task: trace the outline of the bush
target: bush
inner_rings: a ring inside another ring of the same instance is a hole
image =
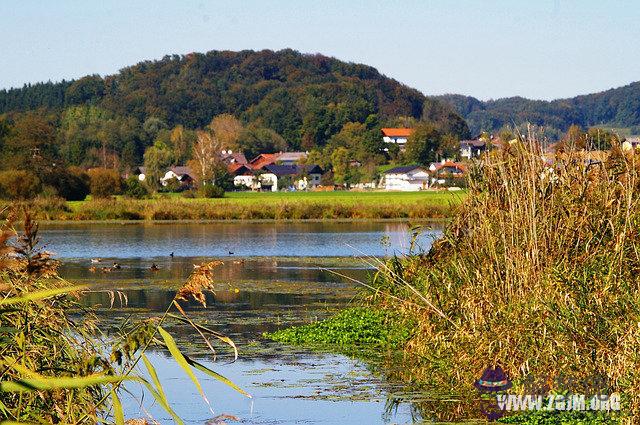
[[[90,180],[88,175],[85,171],[78,167],[74,167],[64,168],[60,167],[55,169],[44,178],[44,183],[55,189],[57,195],[67,200],[76,201],[84,200],[90,192]]]
[[[224,189],[220,186],[208,184],[206,184],[200,189],[200,193],[202,197],[207,198],[223,198],[225,194],[225,193]]]
[[[131,176],[124,181],[124,189],[123,193],[126,197],[137,199],[143,199],[148,197],[149,193],[147,189],[143,184],[138,178],[137,176]]]
[[[98,198],[106,198],[120,193],[121,189],[121,178],[116,169],[95,168],[88,171],[90,179],[90,192],[93,197]]]
[[[40,192],[42,185],[40,180],[34,173],[24,170],[9,170],[7,171],[0,172],[0,196],[10,199],[30,199],[35,197]]]

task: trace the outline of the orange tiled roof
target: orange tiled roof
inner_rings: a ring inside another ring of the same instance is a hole
[[[446,161],[446,162],[438,164],[436,167],[436,170],[439,170],[443,168],[454,168],[459,170],[462,172],[466,172],[466,166],[463,164],[450,161]]]
[[[259,169],[267,165],[272,164],[277,161],[278,157],[282,154],[278,153],[273,154],[261,154],[256,157],[249,162],[250,167],[253,169]]]
[[[381,130],[384,136],[393,137],[408,137],[413,133],[413,129],[409,128],[382,128]]]
[[[245,172],[250,172],[250,169],[247,164],[233,163],[227,164],[227,168],[230,174],[235,175],[239,175],[237,174],[242,168],[246,168],[248,170]],[[240,172],[244,172],[246,171],[242,171]]]

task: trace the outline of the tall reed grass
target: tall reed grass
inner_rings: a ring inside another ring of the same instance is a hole
[[[26,203],[36,218],[43,220],[82,221],[91,220],[144,220],[151,221],[174,220],[306,220],[357,219],[435,219],[449,217],[453,208],[448,205],[430,205],[418,202],[388,203],[382,202],[374,204],[347,203],[332,200],[324,201],[311,201],[305,200],[291,201],[242,203],[226,200],[197,200],[173,199],[137,200],[129,199],[98,199],[85,202],[73,210],[62,200],[55,198],[49,199],[39,199]]]
[[[191,380],[212,413],[210,403],[195,374],[195,369],[224,383],[245,396],[250,396],[226,378],[184,354],[172,336],[164,328],[166,322],[173,321],[190,325],[213,352],[211,338],[232,347],[237,358],[236,346],[228,337],[191,321],[179,303],[192,299],[206,307],[204,291],[212,289],[212,271],[220,262],[206,263],[197,268],[179,291],[162,316],[142,321],[122,323],[115,337],[106,338],[100,330],[100,323],[90,309],[82,308],[76,299],[92,289],[87,286],[72,286],[57,274],[58,262],[52,259],[49,253],[41,249],[37,235],[38,227],[27,213],[21,235],[11,226],[13,213],[0,230],[0,418],[16,423],[113,423],[124,425],[124,413],[119,398],[125,382],[140,384],[153,399],[179,424],[184,423],[172,408],[153,365],[146,356],[147,349],[154,347],[166,350]],[[143,364],[150,379],[143,377],[134,366]],[[118,292],[121,301],[127,297]]]
[[[407,365],[399,374],[406,380],[435,385],[448,394],[474,394],[473,383],[487,367],[497,365],[505,369],[515,384],[513,390],[525,392],[528,378],[535,377],[548,390],[580,392],[622,392],[630,416],[640,414],[640,153],[614,146],[604,161],[592,161],[586,152],[557,152],[553,158],[545,158],[539,144],[531,138],[513,144],[486,157],[472,168],[469,183],[470,194],[442,236],[426,254],[394,259],[382,264],[372,283],[377,290],[371,298],[389,308],[402,311],[418,321],[417,333],[406,346]]]

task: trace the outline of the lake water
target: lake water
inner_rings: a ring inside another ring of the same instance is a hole
[[[84,304],[96,307],[100,317],[113,324],[156,316],[165,310],[195,264],[215,258],[225,261],[214,273],[215,293],[207,294],[207,309],[193,303],[186,305],[190,318],[231,337],[238,346],[240,358],[232,363],[229,350],[221,346],[215,361],[202,343],[189,327],[176,324],[166,326],[180,345],[199,361],[230,379],[253,396],[250,400],[203,373],[197,374],[212,405],[212,413],[179,367],[163,351],[153,351],[149,356],[157,369],[171,404],[187,424],[203,424],[220,414],[233,415],[246,424],[338,424],[413,423],[416,416],[410,403],[390,403],[391,398],[402,398],[403,386],[386,381],[383,374],[373,372],[375,366],[343,355],[281,345],[261,338],[263,332],[322,319],[347,306],[358,294],[357,281],[365,281],[376,265],[376,257],[406,253],[411,245],[411,232],[407,225],[399,223],[306,223],[286,224],[264,223],[192,223],[188,224],[48,224],[41,227],[40,238],[63,263],[60,274],[73,282],[88,283],[94,291],[83,297]],[[152,416],[161,423],[172,423],[170,417],[134,384],[122,399],[128,418]],[[416,243],[426,250],[440,230],[424,228]],[[126,294],[127,304],[121,304],[117,296],[113,305],[109,290]],[[114,262],[120,263],[120,269],[102,273],[102,268],[111,266]],[[148,269],[154,263],[159,266],[158,272]],[[91,263],[90,258],[101,258],[101,263]]]

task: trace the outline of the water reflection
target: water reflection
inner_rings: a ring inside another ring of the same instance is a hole
[[[42,226],[41,237],[48,242],[48,249],[61,258],[113,257],[122,258],[165,258],[172,252],[179,257],[228,257],[230,252],[242,257],[336,257],[370,255],[381,256],[407,252],[411,237],[406,223],[321,223],[198,223],[176,224],[47,224]],[[440,230],[426,227],[418,242],[427,250],[433,238],[440,234]]]
[[[192,329],[181,323],[165,324],[180,346],[254,395],[253,403],[217,381],[198,374],[218,414],[225,412],[240,417],[243,423],[268,424],[313,423],[412,423],[417,410],[401,396],[398,403],[389,403],[389,394],[403,394],[404,389],[386,381],[383,374],[371,373],[371,365],[340,355],[284,346],[262,339],[263,332],[322,319],[349,304],[358,295],[358,287],[351,279],[366,281],[373,269],[364,256],[378,256],[407,251],[411,237],[404,223],[306,223],[302,224],[216,223],[212,224],[110,225],[46,225],[41,235],[48,248],[64,259],[60,274],[71,281],[89,284],[90,288],[81,301],[86,305],[97,307],[97,314],[108,324],[120,325],[125,320],[137,321],[160,315],[170,304],[178,288],[193,270],[193,265],[219,256],[225,263],[214,271],[214,293],[206,294],[207,309],[191,302],[184,304],[189,316],[196,322],[231,336],[240,350],[240,361],[227,365],[232,353],[222,349],[218,354],[218,361],[213,363],[205,344],[195,337]],[[178,413],[188,423],[201,424],[212,417],[188,379],[163,352],[150,353],[165,386],[167,396]],[[128,417],[143,416],[135,396],[140,396],[140,389],[130,388],[132,395],[122,398]],[[144,407],[161,423],[172,422],[154,403],[146,402]],[[425,250],[438,231],[428,231],[419,239]],[[123,293],[129,301],[121,306],[118,297],[110,298],[114,290]],[[92,263],[89,258],[101,257],[100,263]],[[154,263],[160,267],[158,271],[149,270]],[[112,269],[113,262],[118,262],[122,268]]]

